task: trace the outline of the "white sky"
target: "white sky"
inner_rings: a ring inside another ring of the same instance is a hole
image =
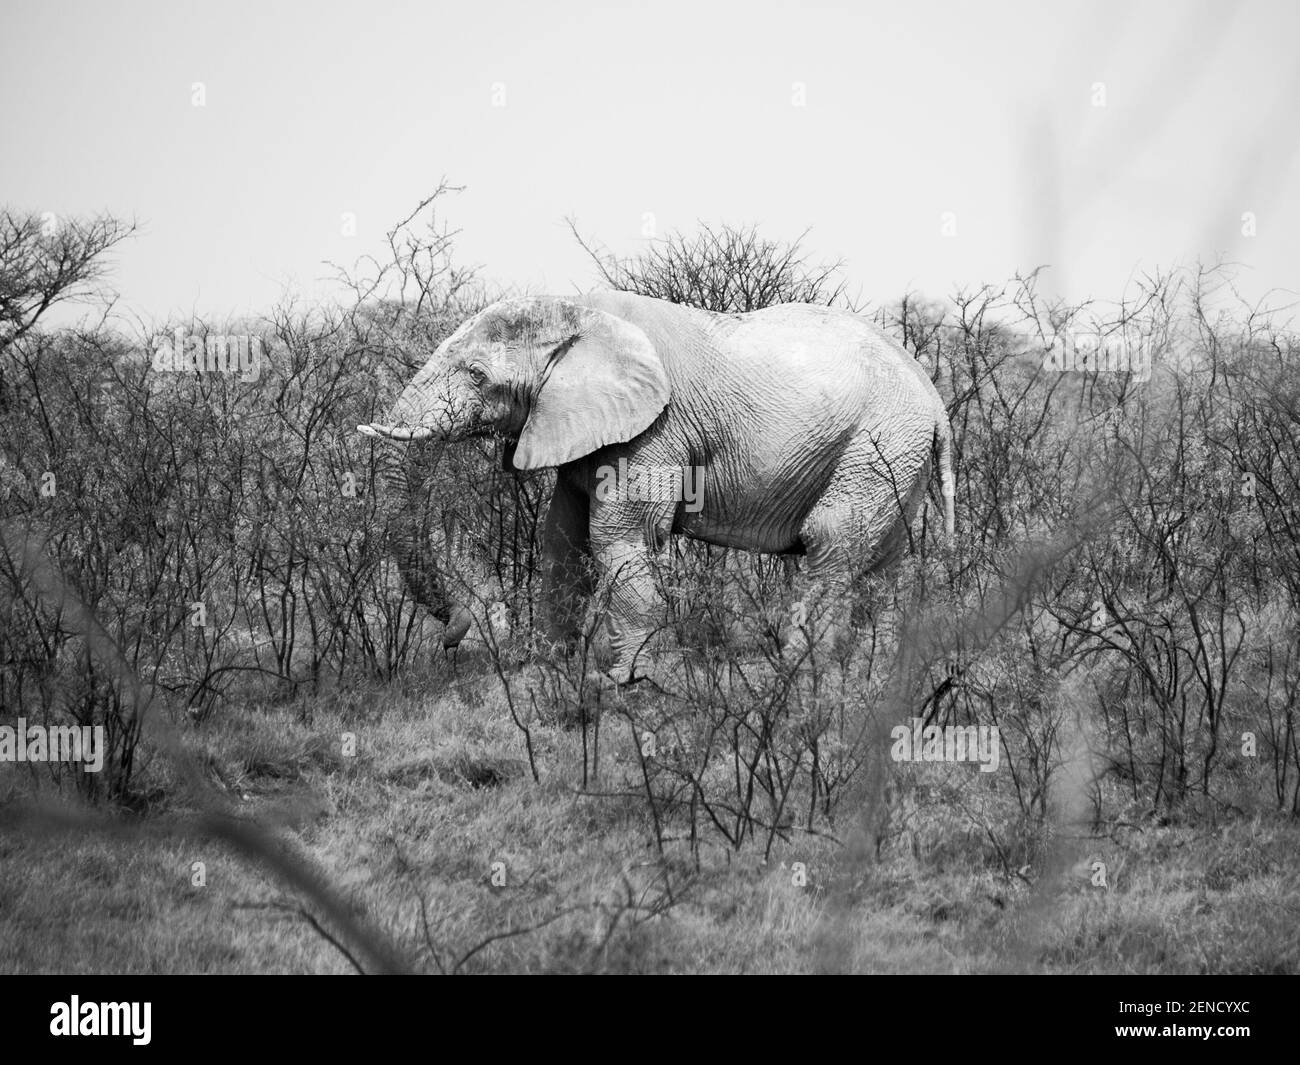
[[[1243,293],[1300,289],[1300,5],[1292,1],[1221,3],[868,3],[768,2],[530,3],[514,0],[413,3],[80,3],[4,0],[0,16],[0,203],[60,215],[106,210],[140,219],[144,231],[121,252],[114,280],[126,307],[142,314],[262,312],[287,286],[313,296],[332,261],[378,252],[383,234],[444,176],[467,190],[446,204],[463,262],[481,264],[487,278],[540,292],[593,288],[597,278],[563,224],[573,214],[583,232],[624,255],[637,251],[647,211],[661,233],[698,220],[758,223],[762,234],[789,238],[812,226],[807,245],[817,258],[845,258],[852,287],[875,304],[912,289],[935,296],[1051,262],[1052,289],[1073,297],[1117,298],[1133,272],[1220,255],[1240,263]],[[356,212],[358,235],[341,236],[341,213]],[[207,107],[191,106],[191,83],[205,83]],[[940,235],[944,211],[956,213],[957,236]],[[1255,212],[1257,236],[1243,237],[1241,215]],[[505,84],[506,107],[493,107],[493,83]],[[806,85],[806,107],[793,106],[794,82]],[[1105,107],[1092,106],[1095,82],[1105,84]]]

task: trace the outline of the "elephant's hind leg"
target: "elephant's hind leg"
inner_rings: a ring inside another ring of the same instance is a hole
[[[887,504],[891,521],[880,534],[876,543],[867,545],[867,553],[863,560],[867,571],[873,573],[889,568],[916,547],[913,538],[913,521],[925,500],[931,466],[927,459],[923,464],[919,473],[910,478],[912,483],[905,497],[896,492]]]
[[[847,632],[851,612],[849,600],[857,577],[885,568],[907,550],[911,518],[919,499],[916,488],[919,460],[906,450],[899,452],[897,441],[884,441],[865,432],[853,441],[822,495],[806,517],[799,534],[806,553],[806,589],[799,614],[812,619],[815,613],[820,618],[813,625],[802,626],[817,640],[836,640]]]
[[[787,651],[795,651],[805,645],[810,648],[827,639],[834,639],[843,628],[843,606],[850,579],[850,567],[854,538],[853,517],[847,504],[831,498],[816,505],[802,524],[800,535],[805,551],[805,564],[798,585],[798,598],[791,611],[789,633],[784,645]]]

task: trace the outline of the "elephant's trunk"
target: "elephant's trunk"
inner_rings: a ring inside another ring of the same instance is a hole
[[[455,392],[443,361],[436,355],[403,390],[387,415],[387,422],[358,425],[358,431],[365,435],[381,437],[396,441],[421,441],[433,439],[455,439],[464,426],[464,419],[456,414],[466,406],[467,397]]]
[[[404,584],[409,594],[443,624],[449,623],[453,607],[431,548],[431,517],[428,511],[426,486],[431,463],[427,448],[416,445],[409,456],[389,455],[380,471],[393,505],[387,532],[388,546],[395,558]]]

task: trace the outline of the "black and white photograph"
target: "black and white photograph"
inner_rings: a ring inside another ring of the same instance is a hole
[[[1300,6],[1283,0],[537,2],[2,0],[0,41],[0,974],[44,978],[33,1038],[144,1045],[180,1018],[186,984],[72,981],[193,975],[857,975],[1136,978],[1089,1013],[1078,1045],[1255,1038],[1268,977],[1300,970]]]

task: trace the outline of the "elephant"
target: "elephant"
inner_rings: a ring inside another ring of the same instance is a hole
[[[602,291],[568,297],[534,296],[501,299],[469,318],[444,340],[399,396],[384,422],[357,426],[361,433],[394,441],[454,441],[493,434],[505,440],[505,462],[521,472],[555,467],[556,484],[543,529],[543,614],[552,637],[573,647],[589,596],[600,590],[613,660],[605,679],[625,685],[643,674],[638,659],[649,637],[657,601],[650,558],[675,534],[717,545],[805,557],[810,586],[838,593],[849,581],[851,566],[877,572],[903,553],[937,455],[945,535],[954,531],[953,439],[944,402],[920,364],[882,330],[854,313],[817,305],[785,304],[745,313],[716,313],[625,292]]]

